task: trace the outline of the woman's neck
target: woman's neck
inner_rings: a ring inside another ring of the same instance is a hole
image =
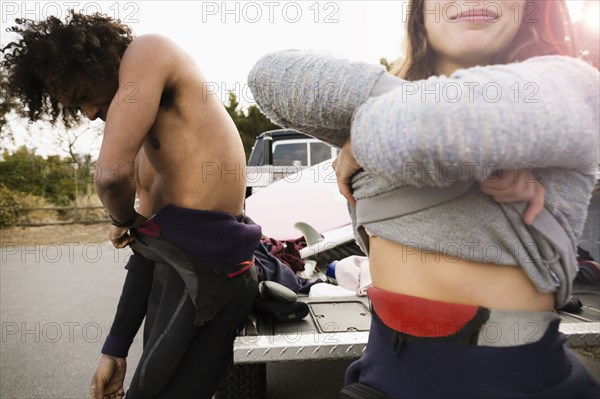
[[[437,76],[442,75],[449,76],[456,71],[460,69],[464,69],[473,67],[478,65],[483,66],[488,65],[490,62],[486,60],[474,61],[469,62],[465,61],[461,62],[450,59],[443,59],[439,58],[436,63],[435,72]]]

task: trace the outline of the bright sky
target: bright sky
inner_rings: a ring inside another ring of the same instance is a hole
[[[88,13],[98,11],[120,19],[132,27],[136,35],[159,33],[171,38],[192,55],[224,103],[229,90],[234,90],[243,105],[253,102],[246,84],[246,77],[253,64],[265,53],[288,48],[306,49],[377,64],[381,56],[393,61],[400,55],[403,35],[403,13],[408,1],[368,1],[364,0],[346,1],[147,1],[82,1],[60,0],[30,2],[16,1],[2,1],[0,7],[0,44],[5,45],[10,39],[4,27],[12,25],[15,18],[41,19],[51,15],[64,17],[69,8]],[[36,132],[34,141],[16,129],[17,145],[36,146],[41,156],[58,152],[48,126],[29,127]],[[582,0],[568,0],[574,20],[581,19]],[[98,140],[91,143],[82,141],[77,151],[97,153]],[[2,142],[8,148],[14,147]]]

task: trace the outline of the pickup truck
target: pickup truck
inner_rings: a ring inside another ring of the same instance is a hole
[[[304,168],[309,167],[333,158],[337,155],[338,150],[316,139],[295,130],[287,129],[282,129],[264,132],[257,138],[248,161],[247,174],[247,196],[265,187],[278,180],[295,173]]]

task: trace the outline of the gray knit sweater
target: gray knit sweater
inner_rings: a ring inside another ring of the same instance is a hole
[[[297,51],[285,51],[266,55],[254,67],[249,76],[250,87],[259,106],[277,124],[302,131],[337,146],[342,146],[351,133],[354,153],[364,171],[354,177],[352,184],[357,201],[382,194],[402,186],[447,186],[459,180],[481,181],[502,169],[533,168],[546,190],[545,206],[564,229],[574,249],[582,231],[600,157],[599,96],[599,71],[578,59],[560,56],[535,57],[521,63],[461,69],[448,77],[442,76],[414,82],[400,81],[392,91],[380,91],[381,81],[391,79],[381,67]],[[408,215],[365,225],[368,230],[386,239],[423,250],[436,252],[448,259],[457,257],[471,261],[521,266],[540,292],[559,292],[558,303],[564,302],[569,293],[574,271],[559,276],[547,270],[538,258],[534,242],[519,217],[480,191],[477,183],[468,192],[449,202]]]

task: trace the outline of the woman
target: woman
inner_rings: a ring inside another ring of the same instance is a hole
[[[598,71],[573,57],[565,1],[463,2],[412,0],[407,26],[408,51],[395,79],[370,66],[297,52],[283,52],[266,56],[258,62],[248,79],[258,104],[277,124],[302,130],[343,148],[335,164],[341,191],[355,207],[350,208],[359,241],[368,252],[374,288],[368,292],[374,309],[368,345],[363,357],[348,367],[345,397],[503,398],[592,397],[600,387],[565,346],[558,329],[560,318],[551,310],[567,300],[575,272],[574,247],[582,230],[598,164]],[[527,186],[545,190],[545,209],[532,224],[532,212],[523,214],[523,204],[508,202],[541,196],[506,195],[505,184],[531,182],[533,176],[541,183]]]

